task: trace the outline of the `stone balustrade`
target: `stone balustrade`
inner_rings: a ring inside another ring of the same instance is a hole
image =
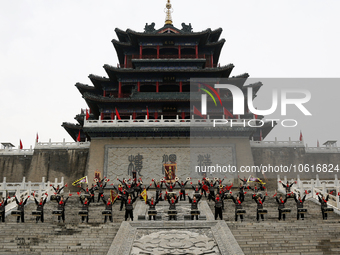
[[[340,202],[338,194],[340,191],[340,180],[338,180],[336,173],[334,180],[320,180],[318,175],[316,175],[316,179],[306,180],[301,180],[298,174],[297,176],[296,185],[295,183],[290,190],[296,194],[299,193],[302,197],[305,193],[305,189],[309,193],[306,198],[312,198],[311,200],[316,203],[319,203],[318,196],[322,194],[326,196],[329,195],[328,205],[333,208],[335,213],[340,214]],[[282,184],[288,183],[286,175],[282,181],[279,175],[277,177],[278,192],[285,194],[286,193],[285,189]],[[288,180],[290,184],[296,180]],[[333,194],[328,194],[332,191],[334,191]]]
[[[241,127],[250,125],[256,127],[256,119],[234,119],[230,120],[224,119],[210,119],[208,114],[207,119],[195,119],[193,114],[192,119],[180,119],[177,114],[176,119],[164,119],[162,114],[160,119],[148,119],[146,115],[144,119],[133,119],[131,115],[129,119],[117,119],[116,115],[114,119],[106,120],[100,120],[102,119],[94,120],[88,120],[84,119],[84,127],[137,127],[159,127],[178,126],[182,127],[201,126],[209,126],[213,127],[215,123],[217,126],[229,127],[234,126]]]
[[[5,147],[4,149],[0,149],[0,155],[33,155],[34,149],[33,151],[32,146],[30,146],[30,149],[13,149],[10,147]]]
[[[71,149],[84,148],[88,148],[90,147],[90,143],[89,141],[83,142],[66,142],[64,138],[63,141],[64,142],[52,142],[50,138],[49,141],[50,142],[39,142],[35,144],[35,149]]]
[[[52,187],[52,185],[56,187],[59,185],[60,187],[64,186],[64,178],[62,177],[60,183],[56,177],[54,182],[45,181],[45,177],[42,178],[42,182],[34,182],[28,181],[27,183],[24,176],[23,181],[19,183],[6,182],[6,177],[4,177],[3,181],[0,185],[0,193],[2,193],[2,198],[11,195],[8,193],[16,193],[9,200],[8,198],[8,203],[6,207],[6,215],[8,215],[11,210],[15,209],[17,206],[14,196],[15,196],[19,199],[20,198],[26,199],[29,195],[30,196],[29,200],[34,200],[32,193],[35,193],[35,195],[38,199],[46,193],[49,201],[51,195],[53,195],[55,191]],[[63,193],[63,190],[60,192]]]

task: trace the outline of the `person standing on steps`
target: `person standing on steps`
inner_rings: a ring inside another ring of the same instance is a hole
[[[238,210],[242,210],[242,204],[243,200],[240,200],[239,196],[236,197],[236,200],[233,196],[231,197],[235,205],[235,221],[239,220],[238,219]],[[243,220],[243,216],[244,215],[240,214],[241,223]]]
[[[306,196],[305,194],[304,196],[301,200],[301,196],[299,195],[297,199],[295,195],[294,198],[294,199],[297,205],[297,220],[299,220],[299,216],[301,215],[301,219],[304,220],[304,213],[299,213],[299,209],[303,209],[303,206]]]
[[[285,207],[285,204],[287,200],[287,196],[284,201],[282,196],[281,194],[278,200],[277,195],[276,197],[276,201],[278,204],[278,211],[279,213],[278,220],[281,220],[282,217],[285,222],[285,214],[282,213],[282,211]]]
[[[8,199],[11,197],[6,198],[4,201],[4,198],[1,198],[0,205],[0,213],[1,221],[4,222],[5,222],[5,206],[7,205]]]
[[[326,199],[324,195],[322,195],[322,198],[319,194],[318,196],[318,199],[321,205],[321,208],[323,220],[327,220],[327,212],[325,212],[326,207],[327,209],[327,204],[329,197],[329,195],[327,195]]]
[[[211,180],[209,186],[209,187],[208,201],[210,201],[212,197],[215,197],[215,186],[217,182],[214,183],[213,180]]]
[[[152,180],[154,183],[154,185],[156,189],[156,198],[159,198],[160,202],[161,201],[163,200],[161,196],[160,199],[159,196],[162,192],[163,184],[163,182],[159,183],[161,182],[157,182],[157,184],[153,178]]]
[[[40,216],[36,216],[36,223],[38,223],[40,219],[43,224],[44,220],[44,211],[43,209],[45,204],[47,200],[47,193],[45,193],[46,196],[44,200],[41,196],[39,203],[36,199],[34,195],[33,194],[35,202],[37,207],[37,212],[38,210],[41,214]]]
[[[285,189],[286,191],[286,195],[288,195],[291,191],[291,187],[297,182],[292,182],[291,185],[288,181],[286,182],[288,183],[284,184],[280,181],[280,182]]]
[[[62,195],[59,199],[58,197],[57,200],[58,205],[57,209],[61,211],[61,215],[59,216],[58,217],[58,223],[60,223],[60,219],[64,220],[63,221],[64,224],[65,222],[65,206],[69,198],[72,194],[69,194],[69,195],[66,199],[65,201]]]
[[[239,195],[240,199],[244,201],[244,197],[245,199],[244,194],[244,185],[241,183],[240,182],[239,189]]]
[[[15,195],[15,199],[17,204],[18,205],[17,210],[20,211],[20,216],[17,217],[17,222],[18,224],[21,217],[21,222],[24,223],[24,206],[26,205],[27,201],[28,200],[30,196],[27,196],[27,197],[24,201],[23,198],[22,199],[21,197],[19,202],[17,198]]]
[[[125,204],[125,200],[127,200],[128,194],[126,191],[126,190],[125,186],[122,191],[122,192],[119,193],[119,199],[121,200],[120,211],[122,211],[123,207]]]
[[[223,219],[222,209],[223,207],[223,197],[219,197],[221,196],[218,194],[216,194],[216,197],[212,197],[212,199],[215,203],[215,220],[217,220],[218,216],[222,221]]]
[[[198,211],[198,202],[200,201],[200,197],[198,200],[195,195],[194,195],[192,199],[191,200],[190,196],[188,196],[189,202],[191,205],[191,211]],[[194,220],[194,216],[196,216],[196,220],[198,220],[198,214],[194,215],[191,215],[191,220]]]
[[[111,213],[111,215],[107,216],[109,215],[105,215],[104,222],[105,224],[107,221],[107,217],[109,217],[110,222],[113,222],[112,213],[112,207],[116,200],[112,202],[111,203],[111,199],[109,196],[106,202],[104,195],[100,196],[102,197],[102,200],[105,205],[105,209],[106,211],[110,211]]]
[[[84,200],[83,200],[80,195],[80,192],[78,195],[80,199],[80,201],[82,205],[82,211],[83,211],[87,213],[87,215],[85,216],[82,215],[81,217],[82,219],[82,223],[84,223],[85,219],[87,224],[89,219],[88,212],[89,214],[89,208],[90,202],[86,196]]]
[[[180,187],[180,201],[184,200],[185,202],[186,200],[185,187],[188,181],[188,180],[185,182],[181,181],[181,184],[178,180],[177,182]]]
[[[124,200],[125,204],[125,220],[126,222],[129,217],[130,217],[131,221],[133,221],[133,203],[136,201],[137,197],[136,197],[132,199],[131,195],[129,194],[126,200],[124,197],[120,197]]]
[[[105,177],[100,183],[98,181],[97,184],[97,188],[99,193],[98,194],[98,201],[96,202],[99,202],[102,194],[104,194],[104,188],[105,188],[107,183],[109,180],[106,181]],[[104,181],[104,185],[103,183]]]
[[[148,199],[146,203],[149,205],[149,211],[156,211],[156,208],[155,207],[159,201],[159,200],[157,197],[155,202],[154,197],[151,197],[151,198],[150,202]],[[150,221],[153,217],[153,220],[156,220],[156,215],[149,215],[149,219]]]
[[[167,199],[168,199],[169,207],[169,211],[176,211],[176,203],[178,203],[179,196],[177,196],[176,200],[173,195],[170,200],[169,196]],[[173,219],[176,220],[177,220],[177,216],[175,215],[169,215],[169,220]]]
[[[192,189],[194,190],[194,194],[196,197],[197,198],[201,198],[202,194],[201,191],[201,187],[200,189],[199,185],[193,186],[192,183],[193,182],[189,183],[192,185]]]
[[[262,200],[260,196],[256,196],[256,194],[253,194],[253,198],[254,200],[257,204],[257,211],[256,218],[258,222],[260,217],[261,217],[261,220],[264,221],[264,217],[262,213],[261,215],[259,212],[259,210],[263,210],[263,204],[265,201],[267,194],[266,195]]]

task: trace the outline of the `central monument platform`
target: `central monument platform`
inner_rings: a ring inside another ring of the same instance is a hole
[[[244,254],[230,230],[225,221],[217,221],[213,220],[213,214],[205,201],[199,203],[199,209],[201,213],[207,216],[207,220],[188,220],[168,221],[164,220],[158,221],[152,221],[146,220],[130,222],[132,221],[126,221],[122,223],[115,238],[112,243],[108,253],[110,255],[140,255],[144,254],[161,255],[202,255],[206,254],[221,255],[229,255]],[[142,202],[138,202],[134,211],[134,215],[142,215],[147,213],[147,206]],[[185,214],[189,209],[185,207],[190,203],[182,201],[177,206],[178,211]],[[158,206],[163,219],[165,208],[167,202],[161,202]]]

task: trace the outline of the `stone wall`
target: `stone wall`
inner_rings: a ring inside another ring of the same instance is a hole
[[[148,138],[144,139],[139,138],[135,139],[93,139],[90,146],[89,159],[86,172],[91,181],[96,171],[100,171],[102,177],[106,176],[114,179],[118,176],[119,178],[128,177],[131,169],[136,168],[136,162],[130,162],[136,156],[142,158],[142,169],[140,172],[144,181],[149,183],[152,178],[159,179],[164,177],[163,163],[170,163],[170,155],[176,155],[177,176],[183,181],[187,177],[192,177],[193,179],[202,178],[202,174],[197,174],[195,166],[199,165],[198,160],[198,155],[210,155],[211,165],[227,166],[231,165],[237,168],[242,165],[253,165],[253,161],[250,146],[249,140],[240,138],[236,139],[227,138],[221,139],[212,138],[198,139],[189,139],[181,138],[171,139],[167,138],[161,139],[152,139]],[[237,177],[237,173],[224,172],[221,174],[214,174],[211,176],[223,177],[225,176],[232,181]]]
[[[276,179],[278,174],[282,177],[286,176],[289,178],[296,178],[296,175],[299,174],[301,179],[308,179],[315,178],[317,173],[321,179],[334,179],[334,174],[339,174],[335,167],[340,167],[340,153],[306,153],[305,148],[303,147],[253,147],[252,152],[255,166],[270,166],[287,166],[292,170],[289,172],[265,173],[266,177],[270,179]],[[319,172],[316,167],[325,164],[327,165],[327,170]],[[307,168],[310,170],[307,173]],[[314,166],[314,172],[312,171]]]
[[[85,176],[85,169],[87,161],[88,153],[88,149],[43,149],[39,150],[35,150],[33,156],[31,165],[28,173],[25,179],[34,182],[39,182],[43,176],[46,177],[46,180],[54,181],[55,178],[59,178],[64,177],[65,183],[68,183],[70,188],[72,183],[76,180],[84,176]]]
[[[26,176],[29,172],[30,167],[32,159],[32,155],[1,155],[0,158],[0,182],[2,182],[4,176],[5,178],[6,176],[6,181],[11,182],[21,182],[24,176]]]

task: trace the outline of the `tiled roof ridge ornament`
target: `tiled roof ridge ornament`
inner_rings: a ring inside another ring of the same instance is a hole
[[[173,11],[172,6],[170,2],[170,0],[167,0],[167,2],[165,12],[166,14],[165,25],[171,25],[173,24],[171,14]]]

